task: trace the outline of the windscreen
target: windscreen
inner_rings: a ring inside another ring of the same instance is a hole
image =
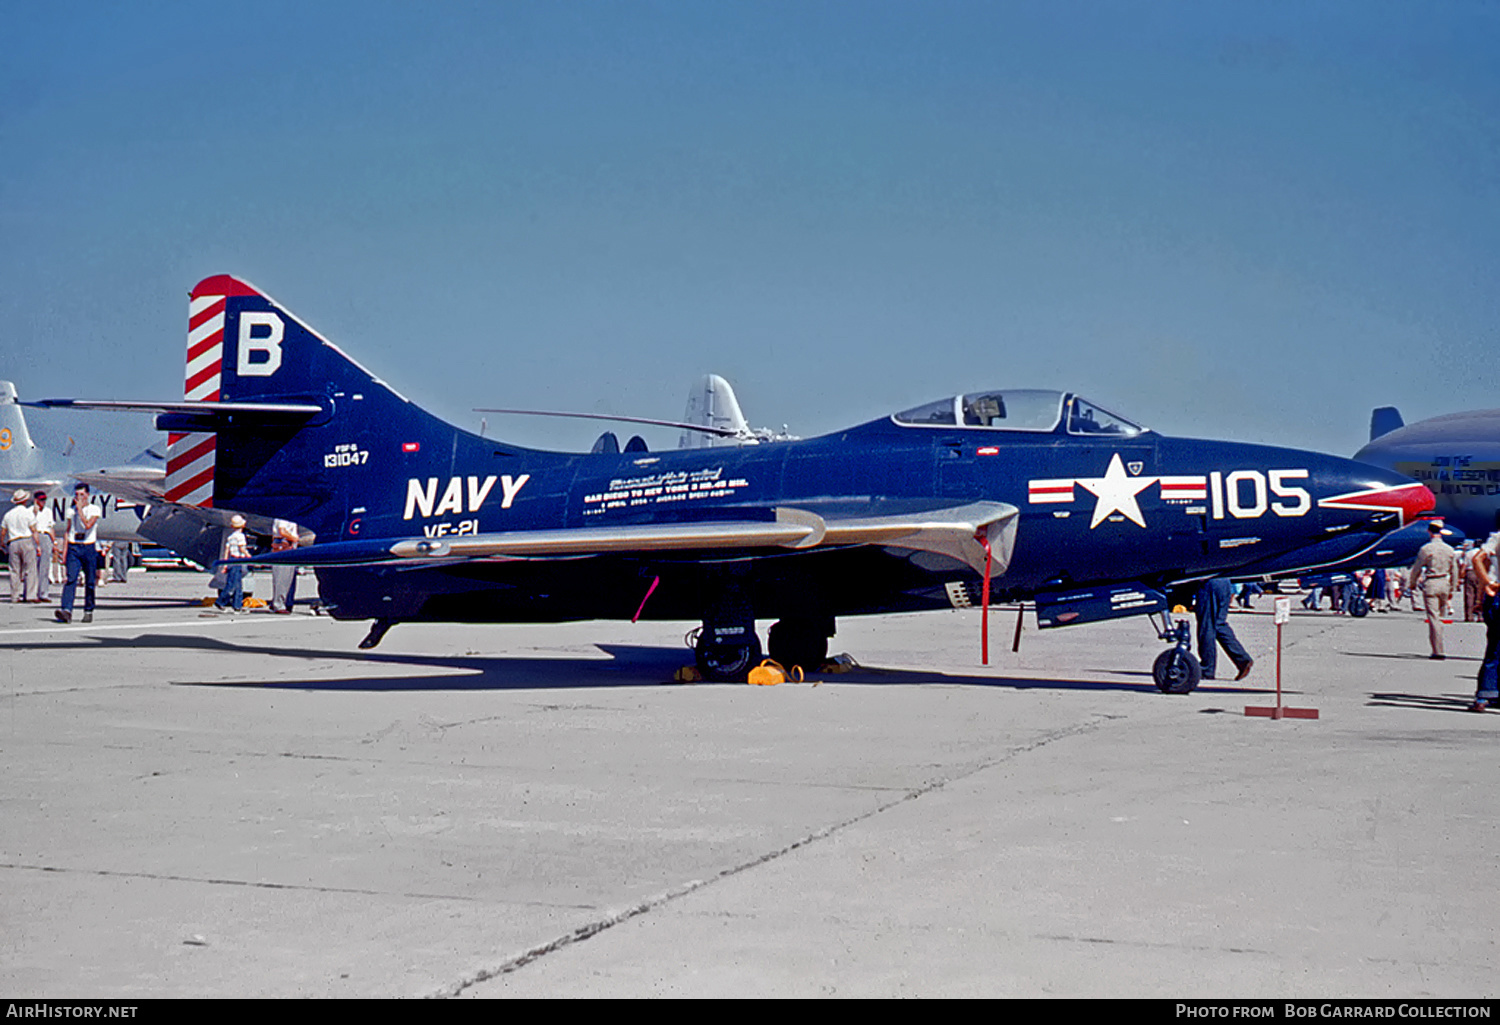
[[[1132,436],[1144,432],[1144,428],[1078,396],[1073,396],[1068,403],[1067,429],[1071,434],[1124,436]]]

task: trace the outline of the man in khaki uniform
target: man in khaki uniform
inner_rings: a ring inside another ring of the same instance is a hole
[[[1441,539],[1442,523],[1434,521],[1428,525],[1430,541],[1421,548],[1411,570],[1410,579],[1414,597],[1420,593],[1427,618],[1431,651],[1430,658],[1436,660],[1444,659],[1442,611],[1444,606],[1452,597],[1457,562],[1455,550]]]

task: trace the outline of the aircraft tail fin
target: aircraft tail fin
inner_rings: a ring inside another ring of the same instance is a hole
[[[717,374],[706,374],[690,389],[684,418],[685,422],[734,431],[741,438],[749,437],[751,432],[732,388],[727,380]],[[710,447],[716,445],[741,443],[736,439],[684,430],[679,441],[679,448]]]
[[[301,368],[312,361],[319,339],[252,286],[228,275],[218,275],[201,280],[190,293],[184,399],[195,402],[217,402],[306,391],[312,380]],[[211,509],[221,497],[219,483],[219,428],[230,426],[199,417],[168,415],[157,422],[169,431],[164,497],[173,503]]]
[[[30,435],[14,383],[0,380],[0,482],[23,482],[35,477],[39,470],[40,454]],[[1,496],[8,502],[10,495]]]
[[[1369,440],[1373,441],[1380,437],[1403,427],[1404,422],[1397,408],[1393,407],[1377,407],[1372,411]]]
[[[193,402],[242,404],[167,413],[158,418],[157,427],[169,433],[164,497],[173,504],[292,520],[331,540],[343,535],[362,498],[373,498],[391,478],[404,477],[440,454],[446,466],[462,439],[482,440],[443,422],[405,399],[263,292],[231,275],[217,275],[201,281],[191,292],[184,397]],[[265,409],[245,408],[246,403],[264,404]]]

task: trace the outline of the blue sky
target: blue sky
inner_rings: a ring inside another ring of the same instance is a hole
[[[0,372],[29,396],[160,398],[180,396],[188,289],[207,274],[231,272],[255,283],[413,399],[463,426],[478,426],[474,406],[531,406],[678,418],[691,380],[709,370],[731,378],[752,421],[817,434],[956,391],[991,386],[1071,388],[1162,431],[1352,453],[1365,439],[1371,406],[1396,403],[1409,419],[1493,405],[1500,336],[1500,5],[1491,3],[799,2],[57,3],[0,0],[8,47],[0,76]],[[585,448],[604,425],[491,417],[489,434],[540,447]],[[147,420],[95,428],[118,444],[150,437]],[[39,435],[64,422],[44,414]]]

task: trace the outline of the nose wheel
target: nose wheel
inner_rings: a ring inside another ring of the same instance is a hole
[[[1171,694],[1184,694],[1191,693],[1201,680],[1202,672],[1200,663],[1192,653],[1180,651],[1174,648],[1160,653],[1154,663],[1152,673],[1155,684],[1162,693]]]
[[[1152,672],[1153,679],[1160,692],[1168,694],[1187,694],[1192,692],[1202,679],[1202,670],[1200,662],[1191,650],[1190,629],[1187,622],[1174,622],[1166,612],[1161,612],[1158,632],[1160,639],[1173,643],[1174,647],[1159,654],[1153,665]]]

